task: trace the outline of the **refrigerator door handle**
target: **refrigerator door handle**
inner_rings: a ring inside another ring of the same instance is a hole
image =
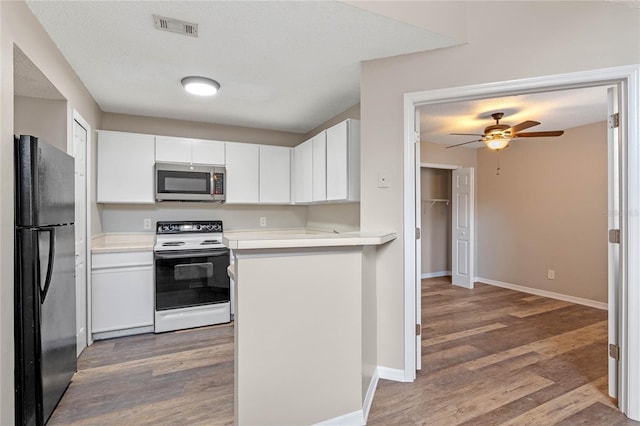
[[[40,293],[40,303],[43,304],[45,300],[47,294],[51,283],[53,272],[55,252],[55,228],[42,228],[37,230],[38,233],[43,232],[49,233],[49,249],[48,262],[46,276],[44,286],[43,288],[38,286]]]

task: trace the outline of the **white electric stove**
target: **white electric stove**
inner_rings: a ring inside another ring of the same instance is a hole
[[[178,222],[156,222],[156,243],[154,247],[155,271],[155,332],[161,332],[224,323],[231,321],[230,307],[231,291],[227,268],[229,264],[229,250],[222,245],[223,221],[182,221]]]

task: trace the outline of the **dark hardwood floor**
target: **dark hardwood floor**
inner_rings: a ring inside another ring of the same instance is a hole
[[[607,312],[596,309],[480,284],[473,291],[452,286],[447,278],[423,280],[423,368],[413,384],[380,380],[369,416],[368,425],[402,424],[407,425],[640,425],[625,418],[607,396]],[[223,325],[156,335],[142,335],[96,342],[84,351],[79,360],[78,372],[48,424],[125,425],[159,424],[164,425],[220,425],[233,424],[233,325]]]

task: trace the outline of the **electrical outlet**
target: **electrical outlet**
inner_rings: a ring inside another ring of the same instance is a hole
[[[265,217],[260,217],[260,226],[262,227],[266,227],[267,223],[267,218]]]
[[[151,224],[151,219],[149,218],[145,218],[144,221],[144,225],[143,225],[145,230],[147,230],[151,229],[152,225]]]
[[[548,274],[547,276],[549,280],[554,280],[555,278],[555,270],[548,269],[550,270],[548,270]]]

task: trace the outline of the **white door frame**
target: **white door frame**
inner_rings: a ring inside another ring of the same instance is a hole
[[[640,421],[640,308],[640,261],[640,206],[640,65],[633,65],[556,75],[408,93],[404,94],[404,163],[403,206],[406,218],[403,231],[404,241],[405,360],[404,369],[404,381],[414,381],[416,376],[415,343],[416,300],[415,253],[415,182],[414,124],[416,108],[423,105],[455,102],[549,91],[619,84],[622,99],[621,124],[622,139],[621,158],[621,237],[620,258],[622,265],[620,313],[620,378],[618,397],[620,410],[630,418]]]
[[[87,346],[93,344],[91,330],[91,305],[89,302],[91,299],[91,238],[91,177],[90,173],[92,169],[91,164],[92,129],[89,124],[76,109],[72,109],[72,116],[68,126],[68,133],[67,152],[73,156],[74,143],[73,138],[73,121],[76,121],[87,130],[87,134],[85,158],[85,172],[86,192],[85,196],[86,202],[86,218],[85,222],[86,228],[85,234],[86,248],[86,258],[85,262],[86,278],[86,294],[87,298],[84,302],[86,306],[85,312],[87,317],[86,320]]]

